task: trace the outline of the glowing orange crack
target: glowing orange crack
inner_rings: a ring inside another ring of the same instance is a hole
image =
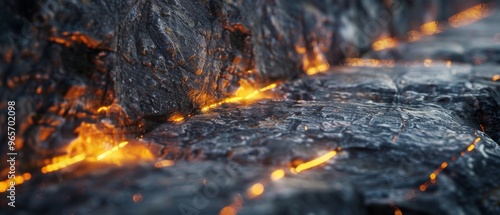
[[[442,164],[429,175],[429,180],[419,186],[419,190],[422,192],[426,191],[429,185],[436,183],[437,178],[442,171],[446,169],[449,165],[449,163],[445,161],[446,162],[440,163]],[[474,141],[474,142],[469,145],[466,150],[460,153],[461,156],[463,156],[467,153],[465,152],[470,152],[474,150],[476,146],[481,140],[481,138],[477,137]],[[454,158],[451,159],[454,160]]]
[[[315,159],[305,163],[303,163],[299,165],[295,168],[292,168],[291,171],[295,173],[299,173],[303,171],[307,170],[320,165],[326,162],[337,155],[337,151],[331,151]]]
[[[230,98],[228,98],[220,102],[209,105],[206,106],[201,108],[202,112],[205,112],[211,109],[215,108],[224,104],[241,102],[242,101],[246,101],[256,99],[258,99],[258,96],[262,93],[268,91],[277,87],[278,85],[277,83],[273,83],[263,88],[255,90],[252,90],[251,87],[242,85],[237,91],[235,96]]]

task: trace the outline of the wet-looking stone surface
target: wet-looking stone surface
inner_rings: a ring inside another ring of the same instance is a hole
[[[500,12],[495,11],[491,16],[471,25],[454,29],[410,43],[401,43],[396,48],[365,54],[373,65],[359,66],[332,66],[327,72],[282,83],[270,92],[272,98],[245,104],[226,104],[177,122],[161,123],[138,140],[139,144],[146,143],[155,157],[175,161],[175,165],[161,166],[149,161],[115,167],[105,166],[87,171],[83,165],[75,165],[71,171],[56,172],[32,179],[17,188],[16,209],[2,209],[1,214],[249,214],[312,214],[316,215],[331,214],[500,214],[500,81]],[[332,155],[323,165],[301,171],[299,165],[325,155]]]

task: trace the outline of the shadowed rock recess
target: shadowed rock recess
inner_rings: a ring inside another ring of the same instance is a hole
[[[297,214],[403,214],[407,215],[434,214],[500,214],[500,83],[500,45],[499,12],[477,23],[379,52],[370,51],[371,43],[381,35],[398,37],[430,20],[442,20],[481,1],[363,1],[249,0],[235,1],[203,0],[43,1],[39,4],[21,0],[0,1],[1,94],[2,106],[0,123],[6,124],[4,101],[16,100],[19,137],[25,144],[18,158],[24,162],[18,172],[33,172],[33,179],[16,188],[16,209],[6,207],[8,199],[0,198],[1,214],[241,214]],[[175,166],[157,168],[150,162],[111,168],[104,166],[85,175],[85,165],[75,166],[73,171],[40,174],[36,158],[49,156],[74,138],[73,129],[83,121],[97,122],[104,116],[96,111],[100,106],[119,103],[125,112],[106,114],[134,135],[141,133],[150,150],[159,158],[175,160]],[[200,107],[230,96],[238,87],[242,79],[259,86],[281,80],[288,80],[274,89],[275,99],[266,99],[250,105],[226,104],[201,114]],[[346,67],[337,65],[343,58],[361,56],[395,61],[390,67]],[[287,171],[298,163],[313,159],[337,149],[337,155],[321,166],[295,174]],[[305,69],[323,59],[331,65],[330,70],[314,76],[305,76]],[[192,116],[180,123],[167,123],[168,117],[175,113]],[[286,177],[273,182],[269,176],[277,169],[286,169]],[[263,193],[257,197],[249,195],[249,188],[257,184],[263,185]],[[371,21],[379,23],[379,31],[372,34]],[[4,159],[6,148],[2,147],[0,157]],[[1,132],[2,142],[7,135]],[[41,16],[32,16],[42,10]]]

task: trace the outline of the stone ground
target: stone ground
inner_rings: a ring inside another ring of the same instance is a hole
[[[18,206],[14,214],[218,214],[221,209],[229,205],[240,214],[400,214],[492,214],[500,214],[500,129],[497,125],[500,121],[500,83],[492,80],[493,75],[500,74],[500,12],[467,27],[452,30],[386,51],[368,54],[370,58],[397,59],[394,67],[334,67],[329,73],[305,77],[293,82],[283,84],[274,91],[276,98],[245,105],[225,105],[203,114],[196,115],[181,123],[166,123],[144,136],[158,156],[176,160],[176,166],[158,169],[148,162],[117,168],[106,168],[78,177],[61,174],[48,175],[42,179],[34,179],[18,188]],[[339,150],[338,154],[324,165],[296,174],[288,172],[290,163],[316,158],[332,150]],[[264,185],[265,192],[256,198],[247,197],[247,189],[257,182]],[[286,177],[277,181],[270,180],[271,172],[281,168],[286,170]],[[435,169],[439,170],[435,181],[429,179]],[[477,138],[481,139],[470,152],[471,146]],[[434,59],[425,66],[423,59]],[[453,60],[452,66],[448,66],[445,60]],[[445,161],[446,168],[440,168]]]

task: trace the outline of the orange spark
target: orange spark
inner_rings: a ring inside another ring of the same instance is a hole
[[[275,171],[271,174],[271,178],[274,182],[275,181],[282,179],[285,175],[285,174],[284,170],[280,169]]]
[[[403,215],[402,211],[398,208],[396,208],[394,212],[394,215]]]
[[[98,107],[97,112],[99,112],[99,113],[104,111],[104,112],[108,110],[110,108],[106,106],[104,106],[99,108]]]
[[[500,80],[500,75],[496,74],[498,75],[495,75],[491,78],[493,79],[491,80],[495,82]]]
[[[139,203],[143,200],[143,196],[139,193],[135,194],[134,194],[132,198],[134,202],[135,203]]]
[[[429,59],[426,59],[424,62],[424,66],[426,67],[430,67],[431,63],[432,65],[433,60]]]
[[[240,194],[238,194],[234,199],[232,203],[229,205],[221,209],[221,210],[219,213],[219,215],[236,215],[239,210],[241,209],[243,202],[243,200]]]
[[[326,154],[320,157],[315,159],[308,162],[303,163],[299,165],[295,168],[292,168],[292,172],[299,173],[303,171],[317,166],[322,164],[326,162],[338,154],[337,153],[336,151],[331,151]]]
[[[434,173],[430,174],[430,177],[428,177],[432,180],[435,180],[437,177],[436,173]]]
[[[475,146],[476,145],[470,145],[467,149],[468,152],[470,152],[474,150]]]
[[[253,185],[247,190],[247,197],[251,199],[259,196],[263,194],[264,190],[264,185],[260,183],[257,183]]]

